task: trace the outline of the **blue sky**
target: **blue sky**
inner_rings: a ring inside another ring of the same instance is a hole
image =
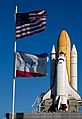
[[[47,52],[50,55],[53,43],[54,44],[56,48],[57,42],[57,41],[59,34],[62,29],[66,29],[70,37],[71,41],[71,45],[76,43],[76,47],[78,52],[78,91],[81,96],[82,94],[82,1],[80,0],[30,0],[16,0],[18,1],[12,0],[14,1],[9,0],[5,1],[6,0],[1,0],[0,7],[0,17],[1,15],[0,22],[0,37],[1,41],[0,46],[0,119],[4,119],[4,113],[9,112],[11,112],[12,104],[12,89],[13,71],[14,52],[13,54],[14,45],[15,26],[14,17],[15,7],[17,4],[18,8],[18,12],[28,12],[34,10],[41,9],[45,9],[47,12],[47,24],[46,29],[44,32],[34,35],[30,37],[26,37],[22,39],[17,41],[17,50],[19,50],[25,52],[34,54],[39,53]],[[18,112],[30,112],[32,111],[32,107],[31,107],[37,95],[40,95],[42,91],[43,92],[47,91],[49,89],[50,75],[50,70],[49,61],[48,66],[48,76],[47,76],[43,78],[17,78],[16,83],[16,90],[15,107],[15,111]]]

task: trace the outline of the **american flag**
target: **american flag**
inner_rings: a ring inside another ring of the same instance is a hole
[[[17,13],[16,16],[16,40],[18,38],[22,38],[26,36],[30,36],[36,33],[38,33],[44,31],[46,26],[46,16],[47,14],[45,10],[36,10],[38,11],[34,11],[26,13]]]

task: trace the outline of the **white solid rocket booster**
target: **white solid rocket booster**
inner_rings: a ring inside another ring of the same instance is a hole
[[[54,89],[53,89],[55,81],[56,71],[56,53],[54,45],[53,45],[50,56],[50,61],[51,59],[50,64],[50,88],[43,97],[44,98],[41,100],[45,100],[51,98],[51,95],[54,94]]]
[[[56,53],[54,45],[53,45],[51,53],[51,57],[49,58],[51,58],[50,65],[50,88],[52,88],[55,82],[56,69]]]
[[[77,51],[75,45],[73,45],[71,53],[71,85],[77,92]]]

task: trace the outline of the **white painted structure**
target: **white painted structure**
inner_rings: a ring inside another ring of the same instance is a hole
[[[55,73],[56,67],[55,69],[56,65],[56,53],[54,45],[53,46],[51,52],[50,60],[51,58],[50,63],[50,89],[52,87],[55,81]]]
[[[71,53],[71,85],[77,92],[77,51],[75,45],[73,45]]]
[[[66,87],[65,76],[65,59],[64,54],[60,54],[58,59],[57,70],[57,96],[64,95],[66,95],[66,90],[65,92]]]

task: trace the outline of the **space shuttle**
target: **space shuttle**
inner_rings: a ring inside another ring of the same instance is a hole
[[[62,30],[60,33],[57,43],[57,47],[56,49],[54,45],[53,45],[50,57],[50,89],[43,95],[42,100],[43,101],[50,99],[52,99],[53,103],[54,106],[53,106],[55,110],[59,111],[60,110],[64,110],[68,111],[68,108],[69,100],[74,99],[78,101],[79,100],[81,100],[81,98],[77,91],[77,83],[78,79],[77,74],[77,51],[75,45],[72,46],[72,50],[71,51],[70,39],[67,32],[65,31],[67,30]]]

